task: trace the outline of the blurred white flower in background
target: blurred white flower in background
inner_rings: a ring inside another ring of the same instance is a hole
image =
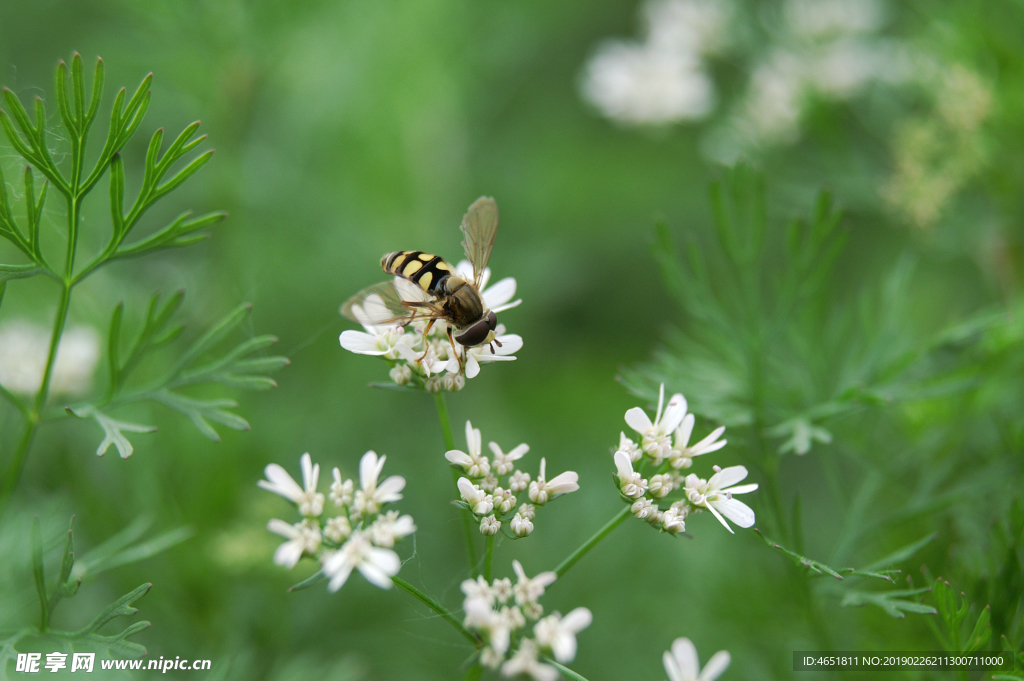
[[[0,326],[0,384],[13,392],[32,396],[39,390],[46,364],[50,340],[50,329],[24,320],[15,320]],[[60,342],[53,370],[50,387],[50,394],[80,395],[88,392],[91,387],[93,374],[100,357],[100,336],[95,329],[85,326],[67,327]]]
[[[659,0],[645,4],[642,10],[645,20],[646,40],[642,42],[610,41],[599,47],[585,67],[582,84],[583,95],[607,117],[620,123],[632,125],[656,125],[702,118],[709,114],[715,103],[714,85],[704,70],[703,56],[720,48],[725,42],[731,6],[724,2],[712,0]]]
[[[621,123],[639,125],[668,123],[688,119],[699,119],[708,114],[713,106],[713,85],[709,77],[702,71],[699,60],[691,54],[644,45],[618,42],[603,45],[587,64],[583,87],[584,96],[607,117]]]

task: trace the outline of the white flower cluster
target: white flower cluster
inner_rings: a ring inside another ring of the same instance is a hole
[[[15,320],[0,327],[0,384],[13,392],[32,396],[39,390],[45,369],[50,341],[50,331],[45,327],[23,320]],[[50,390],[51,394],[84,394],[91,388],[93,374],[100,357],[100,337],[95,329],[85,326],[67,327],[61,339],[51,376]]]
[[[799,123],[807,103],[817,97],[834,100],[848,100],[873,82],[900,83],[912,75],[912,54],[906,46],[875,35],[884,22],[884,9],[879,0],[788,0],[784,7],[782,26],[777,33],[779,40],[752,70],[748,95],[734,118],[737,132],[755,142],[791,142],[799,137]]]
[[[527,577],[519,561],[512,561],[517,580],[515,584],[508,578],[496,579],[489,583],[482,577],[462,582],[461,588],[464,594],[465,626],[482,637],[486,644],[481,650],[480,661],[486,668],[501,669],[502,676],[511,677],[526,675],[538,681],[557,681],[561,676],[556,667],[540,662],[540,655],[549,654],[562,664],[574,660],[577,647],[576,634],[590,625],[593,614],[585,607],[576,608],[563,617],[557,612],[543,618],[543,608],[538,602],[547,587],[557,579],[555,572],[544,572],[532,578]],[[532,622],[533,638],[525,636]]]
[[[480,521],[480,533],[489,536],[496,535],[504,523],[508,523],[514,538],[526,537],[533,532],[536,509],[552,499],[579,489],[577,473],[570,471],[561,473],[548,481],[546,474],[546,459],[542,458],[538,477],[532,480],[530,474],[516,469],[515,463],[529,451],[528,445],[522,443],[506,454],[495,442],[488,443],[494,459],[483,456],[481,432],[466,421],[467,452],[452,449],[444,454],[450,464],[464,470],[467,476],[459,478],[457,484],[462,500]],[[517,510],[518,497],[525,493],[531,503],[522,503]]]
[[[646,23],[646,40],[642,43],[615,41],[602,45],[587,63],[582,84],[583,95],[606,116],[620,123],[635,125],[664,124],[682,120],[703,118],[711,111],[715,100],[713,83],[705,71],[702,57],[715,51],[724,40],[731,7],[720,0],[653,0],[643,6]]]
[[[481,365],[492,362],[516,360],[515,354],[524,344],[520,335],[506,333],[505,325],[499,323],[495,331],[496,342],[471,348],[456,345],[464,366],[460,372],[460,358],[455,357],[447,333],[448,325],[440,320],[435,322],[427,335],[423,334],[428,322],[377,324],[372,321],[390,314],[376,314],[377,309],[386,310],[383,302],[371,296],[360,306],[353,306],[352,312],[364,327],[365,332],[346,330],[340,336],[340,345],[353,353],[383,357],[391,367],[390,377],[396,384],[420,387],[432,392],[462,390],[466,379],[479,375]],[[483,272],[480,291],[485,307],[496,314],[521,304],[521,300],[515,300],[516,282],[514,278],[506,278],[487,288],[491,273],[488,267]],[[414,301],[427,300],[427,295],[415,284],[396,276],[395,284],[404,300]],[[472,280],[472,265],[464,259],[457,264],[455,273],[467,280]]]
[[[273,562],[291,569],[304,555],[316,558],[321,562],[323,574],[330,579],[329,590],[336,591],[345,583],[353,569],[358,569],[368,581],[382,588],[391,588],[391,577],[398,573],[400,566],[399,556],[392,550],[396,541],[416,531],[413,519],[394,510],[383,511],[383,507],[402,498],[401,491],[407,482],[400,475],[379,480],[386,459],[369,450],[360,460],[359,489],[351,479],[343,479],[338,468],[333,468],[333,479],[327,497],[318,490],[319,464],[314,465],[308,453],[301,455],[303,482],[302,487],[278,464],[269,464],[265,470],[266,479],[258,482],[259,487],[279,495],[295,503],[304,519],[294,525],[278,519],[269,520],[268,529],[288,540],[276,550]],[[339,513],[321,522],[328,501]]]
[[[708,662],[702,671],[700,668],[696,648],[688,638],[679,638],[674,641],[670,651],[665,652],[663,656],[663,664],[670,681],[713,681],[719,677],[730,664],[731,659],[728,651],[718,651]]]
[[[622,433],[614,457],[620,494],[631,506],[633,514],[661,530],[673,534],[684,532],[686,519],[690,514],[708,510],[732,533],[726,518],[743,528],[753,526],[755,519],[753,510],[732,496],[752,492],[758,488],[757,484],[732,486],[746,478],[747,470],[742,465],[723,469],[713,466],[715,473],[708,481],[693,474],[684,476],[680,471],[691,467],[695,457],[722,449],[727,441],[718,439],[724,432],[724,426],[716,429],[706,437],[693,445],[689,444],[695,420],[694,415],[687,412],[687,403],[682,394],[673,394],[664,410],[664,384],[660,389],[656,416],[653,423],[641,407],[629,409],[625,415],[626,422],[640,437],[640,443],[635,442]],[[655,470],[649,477],[644,477],[647,465]],[[669,496],[678,491],[682,491],[682,497],[674,500]]]

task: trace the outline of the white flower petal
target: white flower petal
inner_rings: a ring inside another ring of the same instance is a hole
[[[729,665],[731,660],[730,654],[726,651],[719,651],[707,662],[699,677],[699,681],[713,681],[721,675]]]
[[[445,457],[450,463],[466,467],[473,465],[473,459],[467,454],[458,450],[451,450],[445,453]]]
[[[629,455],[621,451],[617,451],[614,455],[614,462],[620,479],[624,479],[631,478],[634,472]]]
[[[369,581],[379,587],[387,589],[393,586],[391,576],[396,575],[400,568],[400,560],[395,552],[384,548],[373,547],[369,549],[366,560],[360,562],[357,567],[362,575]]]
[[[672,645],[671,652],[679,673],[679,681],[697,679],[699,672],[699,663],[695,646],[689,639],[684,637],[675,640]],[[675,678],[670,681],[677,681]]]
[[[273,558],[274,563],[290,569],[294,567],[299,561],[303,553],[303,542],[297,538],[280,545],[275,552]]]
[[[501,280],[489,287],[483,292],[484,296],[484,301],[488,309],[493,311],[497,308],[504,305],[510,301],[515,297],[516,287],[516,279],[509,277]]]
[[[475,378],[480,373],[480,364],[476,358],[475,354],[469,353],[466,358],[465,367],[465,374],[467,379]],[[454,369],[450,368],[450,361],[448,371],[452,373],[458,373],[458,368],[457,363]]]
[[[732,495],[749,493],[757,490],[759,486],[757,483],[753,483],[749,484],[731,487],[723,491],[729,492]]]
[[[576,472],[568,471],[560,474],[554,478],[547,482],[546,488],[549,493],[553,495],[568,493],[579,490],[578,479],[578,475]]]
[[[277,464],[267,464],[265,469],[265,473],[267,480],[261,480],[257,483],[259,487],[279,495],[297,504],[303,498],[304,492],[302,488],[287,472],[284,468]]]
[[[389,350],[380,348],[377,336],[353,330],[346,330],[339,337],[340,343],[343,348],[353,353],[377,356],[386,354]]]
[[[674,431],[680,424],[686,414],[687,406],[687,402],[682,394],[678,393],[671,397],[664,413],[658,424],[658,430],[662,433],[668,434]]]
[[[695,418],[693,414],[687,413],[683,419],[678,429],[675,434],[675,444],[676,448],[681,449],[687,447],[695,422]]]
[[[730,486],[746,478],[748,474],[747,469],[743,466],[734,466],[723,469],[711,477],[708,481],[710,488],[720,490]]]
[[[709,502],[710,509],[715,513],[715,509],[738,526],[744,528],[750,528],[755,522],[755,514],[747,505],[736,499],[720,499]]]
[[[725,519],[717,509],[717,502],[714,503],[707,503],[704,507],[708,509],[719,521],[731,534],[736,534]]]
[[[390,503],[402,499],[401,490],[406,486],[406,481],[404,477],[396,475],[397,476],[390,476],[377,486],[375,497],[380,503]]]
[[[625,415],[625,422],[635,431],[642,434],[652,428],[653,424],[649,417],[643,409],[639,407],[635,407],[628,410]]]

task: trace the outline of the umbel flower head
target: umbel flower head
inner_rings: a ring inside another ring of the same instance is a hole
[[[539,602],[545,591],[557,578],[554,572],[545,572],[530,578],[518,561],[513,561],[513,569],[516,576],[515,584],[508,578],[496,579],[489,583],[483,577],[463,582],[465,626],[479,635],[485,644],[481,651],[480,662],[490,669],[501,669],[502,676],[511,677],[526,675],[538,681],[557,681],[561,676],[556,668],[541,661],[543,654],[549,654],[559,662],[566,663],[574,659],[577,647],[576,635],[591,624],[593,614],[586,608],[576,608],[563,617],[557,612],[545,617],[543,607]]]
[[[529,450],[528,445],[522,443],[506,454],[496,442],[489,442],[489,448],[493,455],[493,460],[483,454],[481,433],[467,420],[466,427],[467,451],[451,450],[444,454],[450,465],[465,473],[457,482],[461,503],[475,515],[480,522],[480,532],[491,537],[505,527],[507,536],[513,539],[526,537],[533,532],[536,509],[556,498],[579,489],[577,473],[570,471],[564,472],[548,480],[546,476],[546,459],[541,459],[539,474],[534,480],[529,473],[517,469],[515,465]],[[530,503],[519,503],[525,492]]]
[[[743,528],[751,527],[755,521],[754,511],[733,496],[756,491],[758,484],[735,485],[747,477],[747,470],[742,466],[723,468],[713,465],[714,475],[706,481],[695,474],[684,476],[678,471],[691,468],[696,457],[717,451],[726,445],[726,441],[719,439],[725,431],[724,426],[716,428],[706,437],[694,444],[689,443],[695,423],[695,416],[687,411],[687,402],[682,394],[671,395],[666,407],[664,385],[660,389],[656,414],[653,420],[639,406],[626,411],[625,422],[639,435],[639,443],[622,434],[613,458],[620,497],[631,505],[632,514],[662,531],[672,534],[685,533],[687,517],[708,509],[732,534],[732,529],[727,520]]]
[[[433,392],[462,390],[466,379],[476,378],[484,364],[516,360],[515,354],[523,345],[522,337],[507,333],[504,324],[499,324],[495,330],[495,342],[469,348],[456,344],[457,358],[447,335],[448,325],[439,319],[427,330],[428,323],[424,321],[378,323],[374,321],[392,317],[380,296],[370,295],[362,304],[351,306],[351,313],[366,331],[347,330],[340,335],[340,346],[354,353],[382,357],[391,366],[389,376],[396,384]],[[506,278],[488,287],[491,271],[486,267],[481,278],[481,296],[485,307],[496,314],[520,305],[521,300],[515,299],[516,283],[514,278]],[[416,285],[396,276],[395,286],[404,301],[425,302],[430,297]],[[455,266],[456,275],[472,281],[472,265],[464,259]]]
[[[266,480],[258,481],[258,486],[281,496],[295,504],[303,520],[293,525],[279,519],[269,520],[268,529],[288,540],[275,551],[274,562],[290,569],[305,556],[319,560],[324,575],[330,579],[328,589],[335,592],[345,583],[353,570],[357,570],[370,582],[382,588],[389,588],[400,567],[400,559],[392,549],[397,541],[415,532],[416,528],[412,518],[395,510],[384,510],[385,505],[401,500],[405,479],[398,475],[379,480],[386,458],[370,450],[360,459],[359,489],[351,479],[343,479],[340,469],[334,468],[329,492],[330,508],[336,515],[325,514],[327,497],[318,491],[319,464],[313,464],[308,452],[300,460],[304,483],[300,486],[280,465],[270,464],[265,468]]]

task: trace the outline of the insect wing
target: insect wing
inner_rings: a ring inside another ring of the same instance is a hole
[[[405,320],[413,314],[413,310],[403,304],[410,298],[403,298],[403,293],[409,295],[404,289],[400,291],[396,285],[395,281],[391,280],[372,285],[361,290],[344,303],[340,312],[349,319],[366,326],[393,324]]]
[[[462,244],[467,258],[473,267],[474,285],[479,289],[483,273],[485,269],[494,244],[498,223],[498,208],[493,198],[487,197],[481,197],[470,206],[462,221],[461,228],[466,239]]]

